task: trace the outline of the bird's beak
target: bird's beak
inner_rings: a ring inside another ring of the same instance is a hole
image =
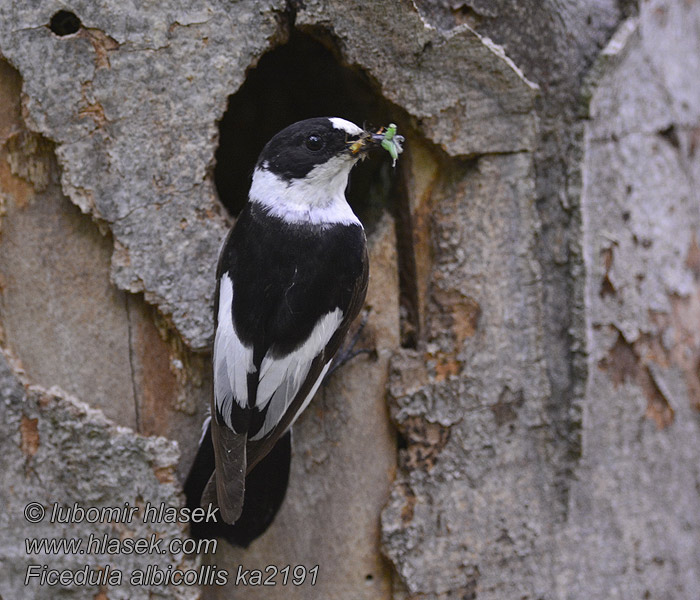
[[[372,149],[380,147],[384,136],[379,133],[374,133],[367,131],[365,131],[347,142],[350,154],[355,155],[366,156]]]

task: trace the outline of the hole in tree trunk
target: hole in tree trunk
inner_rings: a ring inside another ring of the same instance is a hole
[[[75,14],[69,11],[61,10],[52,15],[49,25],[50,30],[57,35],[62,37],[76,33],[81,28],[81,21]]]
[[[215,183],[220,199],[231,215],[237,215],[246,201],[254,165],[265,143],[281,129],[299,120],[317,116],[342,117],[358,124],[379,127],[393,121],[390,105],[375,92],[371,83],[363,73],[341,65],[332,51],[309,35],[293,30],[287,43],[269,52],[261,58],[256,68],[250,71],[241,89],[229,98],[228,110],[220,122],[220,144],[216,152]],[[353,169],[347,194],[348,201],[369,232],[387,207],[392,175],[387,153],[376,153]]]

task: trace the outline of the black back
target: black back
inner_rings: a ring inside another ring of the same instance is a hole
[[[294,350],[307,339],[320,317],[338,307],[346,314],[358,279],[362,275],[365,246],[364,231],[360,225],[342,225],[318,226],[291,224],[277,217],[268,215],[263,208],[249,202],[242,212],[222,253],[218,276],[228,271],[233,283],[234,293],[234,321],[237,332],[243,344],[254,346],[254,362],[258,368],[268,349],[274,357],[283,356]]]

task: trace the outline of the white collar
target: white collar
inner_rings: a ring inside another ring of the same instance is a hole
[[[359,220],[353,212],[345,197],[345,191],[349,174],[357,159],[349,156],[339,156],[313,168],[304,178],[286,181],[266,168],[266,163],[255,169],[249,196],[250,200],[265,208],[268,213],[293,223],[334,224],[360,224]]]

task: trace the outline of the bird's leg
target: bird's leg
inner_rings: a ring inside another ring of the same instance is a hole
[[[366,348],[354,349],[360,338],[364,328],[367,323],[370,310],[364,312],[358,327],[349,342],[345,343],[337,355],[323,380],[323,385],[326,385],[334,373],[357,356],[362,354],[366,354],[376,359],[377,355],[376,348]]]

